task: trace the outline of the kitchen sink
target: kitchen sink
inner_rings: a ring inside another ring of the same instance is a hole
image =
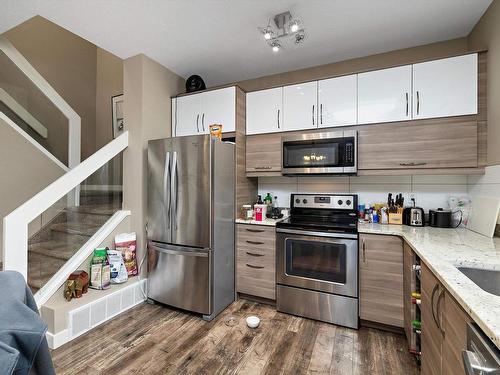
[[[475,268],[465,267],[457,267],[459,271],[460,271],[482,289],[490,293],[495,295],[500,296],[500,270],[492,270]]]

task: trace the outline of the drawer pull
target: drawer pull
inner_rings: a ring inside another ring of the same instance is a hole
[[[264,254],[250,253],[252,252],[246,252],[246,254],[252,256],[256,257],[260,257],[264,256]]]
[[[272,169],[272,166],[255,166],[254,169],[267,170]]]
[[[261,242],[253,241],[246,240],[247,243],[255,245],[262,245],[265,243]]]
[[[399,163],[400,166],[423,166],[427,164],[426,162],[420,162],[416,163],[414,162],[410,162],[408,163]]]
[[[246,231],[254,233],[263,233],[264,231],[265,230],[252,229],[248,229],[247,227]]]
[[[265,267],[261,266],[256,266],[248,264],[246,264],[247,267],[257,269],[262,269]]]

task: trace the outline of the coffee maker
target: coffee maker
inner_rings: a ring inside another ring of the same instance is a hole
[[[423,227],[425,222],[425,217],[424,210],[421,208],[416,206],[415,198],[410,198],[413,203],[413,207],[408,207],[404,208],[403,213],[403,224],[410,226]]]

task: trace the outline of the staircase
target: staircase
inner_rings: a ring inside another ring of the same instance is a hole
[[[45,225],[34,235],[28,240],[28,284],[34,294],[63,266],[116,211],[121,209],[122,192],[96,191],[83,190],[80,194],[80,206],[68,207],[61,210],[49,223]]]

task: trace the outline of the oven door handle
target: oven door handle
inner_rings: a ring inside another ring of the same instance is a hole
[[[327,232],[305,231],[301,230],[287,229],[277,228],[276,231],[278,233],[282,233],[302,235],[316,236],[320,237],[339,238],[358,239],[358,234],[339,232],[337,233]]]

